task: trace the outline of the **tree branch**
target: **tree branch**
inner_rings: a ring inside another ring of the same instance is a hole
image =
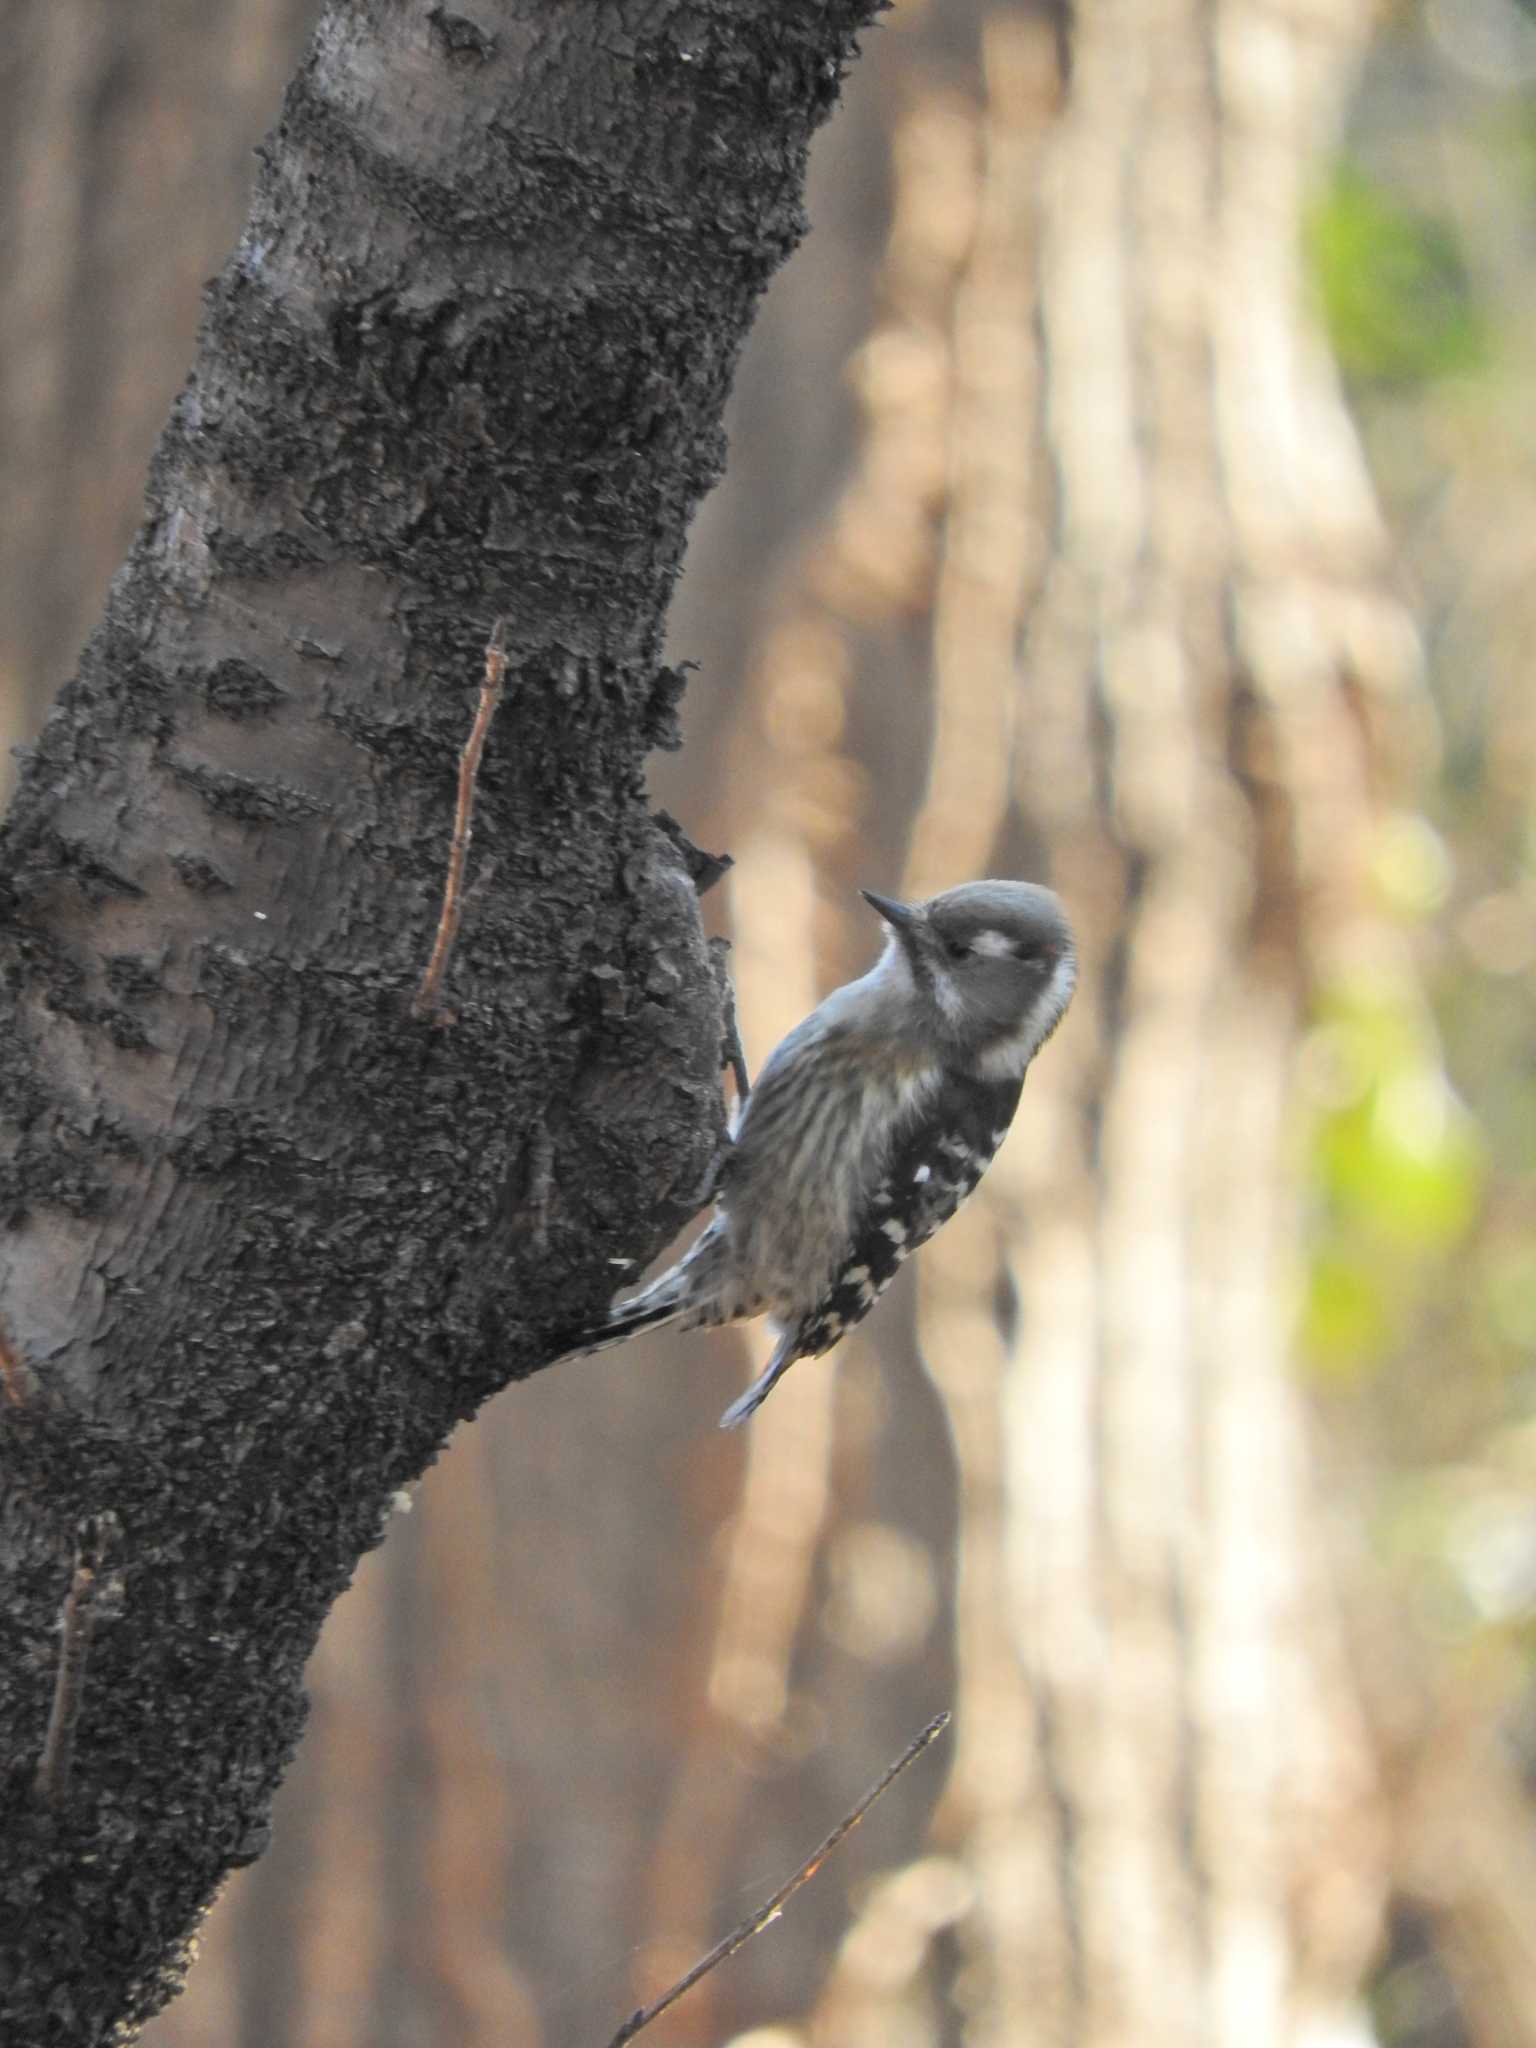
[[[900,1774],[948,1727],[951,1716],[947,1710],[935,1716],[888,1767],[870,1789],[785,1882],[763,1904],[695,1964],[655,2002],[632,2013],[613,2036],[607,2048],[622,2048],[716,1967],[738,1951],[774,1919],[797,1890],[817,1873],[829,1854],[834,1851]]]

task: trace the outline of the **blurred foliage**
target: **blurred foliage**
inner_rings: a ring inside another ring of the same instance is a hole
[[[1455,234],[1446,223],[1411,208],[1353,164],[1341,165],[1330,188],[1312,209],[1308,224],[1309,258],[1331,344],[1344,372],[1353,378],[1410,384],[1475,368],[1486,359],[1487,338]]]
[[[1492,73],[1482,58],[1499,33],[1525,33],[1510,0],[1479,0],[1476,23],[1430,1],[1395,10],[1368,62],[1338,171],[1311,211],[1305,248],[1321,316],[1346,378],[1401,562],[1425,623],[1429,682],[1447,744],[1417,815],[1389,825],[1375,865],[1381,905],[1422,970],[1415,980],[1368,961],[1320,994],[1302,1069],[1314,1235],[1302,1323],[1306,1355],[1334,1386],[1365,1385],[1382,1372],[1421,1400],[1413,1428],[1382,1443],[1384,1485],[1405,1480],[1391,1453],[1411,1442],[1423,1476],[1536,1407],[1536,801],[1536,716],[1526,714],[1527,593],[1536,564],[1536,379],[1528,344],[1536,280],[1529,200],[1536,182],[1536,80]]]
[[[1325,991],[1302,1057],[1303,1079],[1316,1113],[1309,1148],[1314,1244],[1301,1331],[1306,1353],[1331,1378],[1348,1378],[1379,1368],[1410,1338],[1427,1299],[1450,1284],[1452,1256],[1465,1245],[1477,1214],[1486,1158],[1480,1131],[1447,1082],[1436,1035],[1412,988],[1402,989],[1363,975]]]
[[[1344,373],[1405,583],[1420,615],[1442,747],[1421,791],[1421,813],[1389,827],[1375,867],[1381,906],[1411,973],[1364,955],[1320,993],[1301,1068],[1312,1251],[1303,1286],[1302,1342],[1335,1428],[1374,1490],[1373,1532],[1397,1611],[1420,1645],[1429,1730],[1448,1698],[1512,1730],[1536,1711],[1536,700],[1528,672],[1536,625],[1536,212],[1536,22],[1515,0],[1415,0],[1390,10],[1366,67],[1338,170],[1308,217],[1305,250],[1319,314]],[[1491,2037],[1455,2003],[1435,1916],[1400,1907],[1371,1997],[1375,2035],[1388,2048],[1450,2048]]]

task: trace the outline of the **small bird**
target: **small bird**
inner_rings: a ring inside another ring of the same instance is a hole
[[[795,1360],[824,1354],[866,1315],[910,1253],[927,1241],[971,1193],[1009,1130],[1029,1063],[1059,1024],[1076,985],[1076,950],[1064,908],[1049,889],[1016,881],[986,880],[962,885],[915,904],[860,891],[888,928],[887,945],[872,971],[833,992],[776,1047],[739,1112],[708,1226],[680,1260],[569,1347],[575,1353],[596,1351],[667,1323],[694,1329],[767,1314],[780,1333],[763,1373],[720,1419],[730,1429],[750,1418]]]

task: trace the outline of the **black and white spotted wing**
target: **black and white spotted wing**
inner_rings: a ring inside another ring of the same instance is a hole
[[[988,1082],[956,1075],[949,1078],[918,1126],[897,1146],[884,1179],[875,1187],[838,1276],[822,1300],[801,1320],[793,1334],[793,1357],[814,1357],[823,1354],[866,1315],[908,1257],[950,1219],[979,1182],[1011,1124],[1021,1092],[1022,1078]]]

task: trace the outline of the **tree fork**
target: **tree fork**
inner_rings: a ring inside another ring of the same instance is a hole
[[[618,1258],[646,1258],[680,1223],[722,1137],[719,1000],[682,851],[645,806],[644,754],[674,741],[678,675],[660,665],[661,630],[690,515],[722,466],[721,410],[743,337],[766,279],[799,238],[805,152],[876,0],[714,0],[710,7],[476,0],[471,17],[384,0],[333,0],[264,150],[247,231],[210,293],[197,359],[151,468],[147,518],[79,667],[27,762],[0,846],[0,1322],[5,1332],[0,1525],[0,2034],[37,2048],[123,2038],[177,1988],[182,1942],[227,1870],[261,1852],[272,1793],[302,1726],[301,1671],[326,1610],[382,1527],[390,1496],[492,1390],[546,1363],[548,1338],[607,1296]],[[35,1798],[58,1668],[59,1593],[84,1519],[118,1520],[116,1625],[98,1633],[74,1713],[67,1801]],[[508,692],[480,763],[447,1030],[410,1014],[436,927],[459,760],[494,618],[504,617]]]

